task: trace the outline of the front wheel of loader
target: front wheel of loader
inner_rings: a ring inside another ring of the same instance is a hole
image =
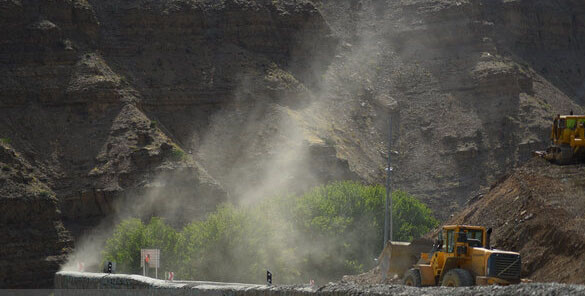
[[[571,147],[567,145],[560,146],[560,150],[557,155],[556,160],[557,164],[562,165],[566,165],[571,163],[573,159],[573,151]]]
[[[441,285],[444,286],[452,287],[473,286],[474,284],[473,277],[470,272],[464,269],[450,269],[444,276]]]
[[[421,287],[422,285],[421,275],[419,270],[417,269],[411,268],[413,269],[410,269],[405,273],[403,282],[405,286]]]

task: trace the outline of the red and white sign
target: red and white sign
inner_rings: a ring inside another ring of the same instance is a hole
[[[160,250],[158,249],[141,249],[141,267],[144,267],[145,262],[149,268],[160,268]]]
[[[168,272],[168,277],[166,278],[170,281],[173,281],[174,277],[174,272]]]

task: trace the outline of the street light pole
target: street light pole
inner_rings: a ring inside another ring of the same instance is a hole
[[[390,115],[389,120],[389,125],[388,148],[388,155],[386,173],[386,190],[385,213],[384,236],[384,248],[388,241],[393,239],[393,231],[392,214],[392,210],[393,204],[390,192],[390,175],[392,170],[391,165],[391,157],[392,151],[391,147],[392,135],[392,121]]]

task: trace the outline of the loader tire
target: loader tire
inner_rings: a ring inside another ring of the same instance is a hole
[[[422,286],[422,283],[420,271],[417,269],[412,268],[407,271],[404,276],[403,283],[403,284],[407,286],[420,287]]]
[[[474,285],[474,281],[473,277],[470,272],[464,269],[450,269],[444,276],[441,285],[444,286],[453,287],[472,286]]]

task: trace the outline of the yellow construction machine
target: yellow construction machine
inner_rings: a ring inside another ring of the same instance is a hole
[[[416,240],[411,243],[393,242],[388,242],[379,259],[381,270],[385,278],[396,276],[401,276],[405,285],[421,287],[422,286],[457,286],[490,285],[494,284],[507,285],[521,282],[521,258],[520,253],[490,249],[490,242],[491,229],[487,230],[482,226],[452,225],[443,227],[433,245],[429,240]],[[417,252],[425,248],[432,251],[428,253],[422,252],[417,254]]]
[[[579,159],[583,159],[585,155],[585,115],[574,115],[558,115],[554,118],[550,136],[551,142],[551,146],[544,152],[535,152],[536,155],[543,157],[548,160],[562,165],[571,163]]]

